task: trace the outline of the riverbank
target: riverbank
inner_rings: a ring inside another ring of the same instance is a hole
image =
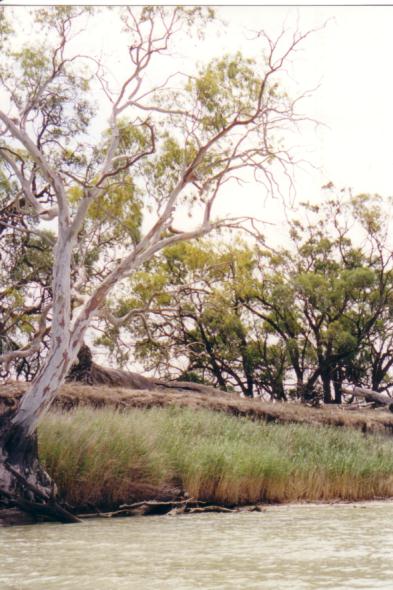
[[[52,413],[43,420],[39,430],[39,450],[41,459],[59,487],[61,497],[79,511],[110,510],[121,505],[150,500],[171,501],[186,497],[224,505],[341,500],[354,501],[393,497],[393,439],[378,435],[366,435],[354,429],[298,424],[280,425],[231,416],[209,410],[174,407],[130,410],[126,412],[115,411],[111,408],[95,409],[81,406],[71,412]]]

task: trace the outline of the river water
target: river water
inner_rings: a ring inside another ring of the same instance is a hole
[[[354,505],[298,505],[271,507],[261,513],[210,514],[89,520],[82,524],[70,525],[51,524],[0,529],[0,590],[124,590],[241,590],[256,589],[260,590],[393,589],[393,502]]]

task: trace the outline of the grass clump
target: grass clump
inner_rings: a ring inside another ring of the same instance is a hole
[[[393,442],[389,439],[374,435],[365,436],[358,431],[341,428],[304,425],[277,425],[257,422],[205,410],[194,411],[182,408],[157,408],[149,410],[134,410],[122,413],[109,409],[81,408],[71,413],[48,415],[40,426],[39,435],[40,457],[57,483],[63,496],[72,504],[114,505],[139,498],[135,488],[157,489],[178,485],[192,497],[229,503],[248,503],[262,501],[312,501],[337,499],[360,500],[393,496]]]

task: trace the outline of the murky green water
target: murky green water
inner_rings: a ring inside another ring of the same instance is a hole
[[[141,517],[112,520],[91,520],[81,525],[43,525],[0,529],[0,589],[72,590],[188,590],[200,588],[207,590],[246,590],[250,589],[277,590],[335,589],[393,589],[393,503],[373,503],[365,505],[294,506],[272,507],[263,513],[209,514],[187,516]]]

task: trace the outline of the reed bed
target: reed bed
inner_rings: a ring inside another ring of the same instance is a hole
[[[78,505],[112,506],[140,499],[144,489],[155,495],[161,490],[180,489],[195,498],[231,504],[270,502],[359,500],[393,497],[393,440],[377,435],[365,435],[353,429],[292,424],[287,425],[269,424],[209,411],[171,407],[127,411],[123,413],[110,409],[79,408],[72,412],[49,414],[39,428],[39,446],[41,459],[57,483],[61,494],[70,504]]]

